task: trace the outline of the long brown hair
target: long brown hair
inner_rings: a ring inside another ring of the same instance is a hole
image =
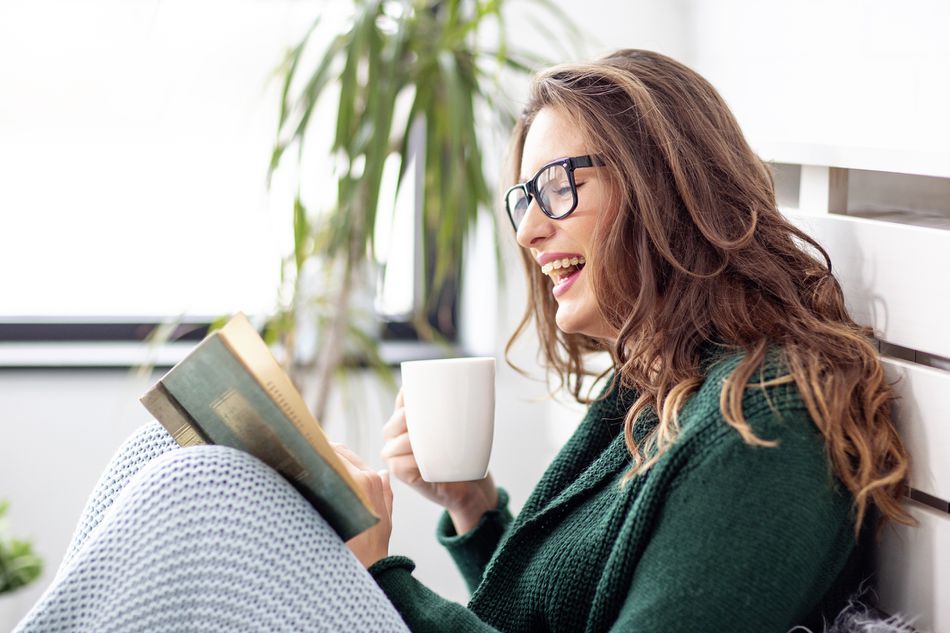
[[[513,133],[509,173],[512,183],[517,179],[526,134],[538,110],[550,106],[569,116],[590,144],[589,151],[603,158],[612,196],[599,218],[587,267],[602,316],[619,334],[614,346],[581,334],[565,334],[555,326],[556,305],[548,279],[522,248],[530,289],[526,311],[506,348],[506,354],[533,321],[539,334],[542,360],[579,402],[591,402],[581,394],[584,377],[597,375],[584,364],[588,352],[607,351],[613,359],[614,379],[637,389],[640,395],[626,415],[624,435],[634,463],[620,484],[649,468],[678,436],[677,412],[703,382],[699,350],[706,341],[721,341],[746,354],[722,387],[720,406],[725,419],[750,444],[775,446],[756,436],[742,414],[742,396],[754,371],[761,367],[770,346],[777,346],[789,373],[757,386],[794,382],[817,428],[823,436],[833,471],[853,495],[857,538],[870,503],[880,511],[880,528],[889,520],[915,524],[901,503],[909,471],[909,457],[891,421],[892,390],[886,381],[869,328],[858,325],[849,317],[826,251],[778,213],[770,170],[750,148],[730,111],[716,90],[694,71],[666,56],[643,50],[620,50],[593,63],[557,66],[536,76],[524,111]],[[638,447],[631,429],[644,408],[652,406],[660,422]]]

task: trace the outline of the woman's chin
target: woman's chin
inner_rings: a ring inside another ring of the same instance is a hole
[[[596,311],[592,311],[589,306],[579,306],[571,302],[560,303],[555,316],[555,323],[558,329],[566,334],[581,334],[594,338],[608,341],[616,339],[617,333],[606,323],[601,321]]]
[[[572,334],[580,331],[577,316],[570,306],[561,304],[556,312],[555,321],[558,328],[566,334]]]

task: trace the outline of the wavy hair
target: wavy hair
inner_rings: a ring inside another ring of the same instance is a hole
[[[620,484],[651,467],[678,437],[678,411],[704,381],[699,350],[708,341],[718,341],[746,354],[724,383],[719,401],[725,419],[750,445],[775,446],[755,435],[742,413],[744,389],[794,382],[824,442],[834,473],[853,495],[856,539],[871,503],[879,510],[879,529],[889,520],[913,526],[914,520],[901,505],[909,470],[909,458],[891,420],[892,390],[885,378],[870,329],[856,324],[849,316],[828,255],[817,242],[786,220],[777,209],[771,172],[749,146],[731,112],[716,90],[694,71],[664,55],[642,50],[620,50],[592,63],[556,66],[536,76],[527,103],[513,132],[506,179],[517,180],[526,134],[537,112],[549,106],[569,116],[590,144],[589,152],[603,157],[610,196],[594,231],[597,252],[589,254],[587,268],[602,317],[620,334],[613,345],[581,334],[563,333],[555,324],[556,305],[548,279],[522,248],[530,291],[525,314],[506,346],[506,354],[533,322],[539,335],[541,360],[580,403],[592,402],[580,394],[585,377],[599,375],[584,364],[589,352],[610,352],[615,379],[640,393],[624,419],[624,437],[634,462]],[[767,382],[748,383],[771,346],[777,346],[788,372]],[[660,422],[638,447],[632,432],[635,420],[646,407],[653,407]]]

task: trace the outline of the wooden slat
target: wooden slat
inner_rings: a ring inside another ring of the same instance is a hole
[[[849,310],[856,321],[873,327],[878,337],[894,344],[944,357],[950,357],[950,237],[950,231],[832,214],[814,215],[787,210],[785,214],[826,248],[831,258],[833,271],[844,289]]]
[[[911,620],[920,633],[941,633],[950,631],[950,516],[909,501],[906,507],[920,523],[919,527],[890,526],[885,529],[877,555],[879,606],[888,613],[899,613]]]
[[[887,380],[893,383],[898,400],[895,405],[895,417],[898,428],[912,459],[911,487],[950,502],[950,372],[939,370],[892,358],[883,358]]]
[[[825,145],[805,143],[794,143],[752,138],[751,142],[756,152],[766,161],[789,164],[822,165],[833,167],[922,175],[950,178],[950,150],[932,151],[889,148],[852,147],[837,145]]]

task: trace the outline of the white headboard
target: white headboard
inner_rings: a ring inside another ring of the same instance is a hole
[[[909,617],[922,633],[950,633],[950,154],[931,154],[783,144],[756,148],[763,158],[775,164],[779,202],[787,216],[825,247],[832,261],[832,270],[842,285],[851,315],[859,322],[872,327],[878,339],[886,371],[897,392],[896,421],[912,457],[911,489],[905,506],[920,523],[919,528],[889,527],[877,552],[878,590],[882,609]]]

